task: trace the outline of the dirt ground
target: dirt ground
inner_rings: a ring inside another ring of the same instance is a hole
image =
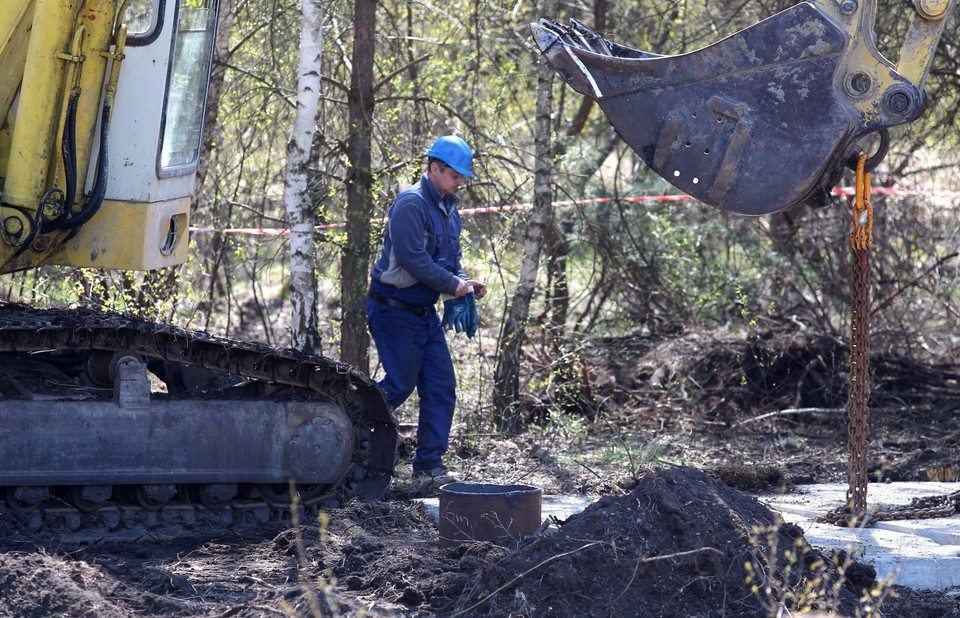
[[[509,439],[458,428],[449,464],[463,481],[535,484],[546,494],[578,494],[598,499],[587,509],[527,539],[439,548],[437,526],[408,483],[412,438],[404,439],[396,484],[381,502],[349,504],[289,522],[221,526],[205,523],[77,538],[48,531],[27,533],[0,507],[0,616],[409,616],[583,616],[746,617],[789,616],[815,610],[846,616],[960,617],[958,595],[884,586],[872,570],[843,554],[809,546],[798,527],[784,524],[750,494],[815,482],[846,482],[845,354],[837,341],[786,327],[747,336],[688,330],[665,339],[640,336],[584,342],[578,365],[525,404],[531,429]],[[957,480],[960,461],[959,372],[954,366],[919,365],[879,355],[873,360],[870,469],[873,480]]]

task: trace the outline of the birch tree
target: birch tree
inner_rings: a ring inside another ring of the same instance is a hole
[[[535,148],[534,205],[530,219],[525,229],[522,244],[523,259],[516,289],[508,308],[500,339],[494,378],[494,402],[496,413],[496,424],[501,431],[516,432],[522,427],[519,415],[520,385],[519,377],[521,353],[531,300],[535,291],[541,253],[543,249],[545,232],[552,226],[552,149],[551,114],[553,110],[553,98],[552,93],[555,70],[547,61],[541,60],[538,71],[536,113],[534,134]]]
[[[318,327],[317,275],[316,250],[314,243],[314,210],[308,188],[308,164],[310,160],[320,94],[321,43],[322,39],[323,13],[320,0],[301,0],[302,13],[296,109],[291,136],[287,146],[284,198],[287,220],[290,232],[290,287],[292,314],[290,327],[293,347],[308,353],[322,354],[322,347]]]

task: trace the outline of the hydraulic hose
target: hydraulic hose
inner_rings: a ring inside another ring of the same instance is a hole
[[[62,149],[66,185],[64,199],[64,208],[58,219],[66,219],[69,215],[76,196],[77,173],[76,164],[76,121],[78,104],[80,93],[78,88],[71,93],[68,105],[66,121],[63,134]]]
[[[63,223],[63,227],[69,228],[69,232],[62,242],[66,242],[73,238],[79,231],[100,209],[105,199],[108,175],[108,148],[107,144],[112,108],[115,99],[121,64],[124,57],[124,52],[127,35],[127,26],[122,22],[128,3],[124,1],[118,14],[114,34],[114,51],[110,56],[113,60],[109,79],[106,85],[100,120],[100,140],[95,181],[94,186],[87,202],[79,212],[68,217]]]
[[[59,188],[55,187],[46,192],[39,202],[33,220],[30,219],[32,213],[27,209],[14,205],[6,204],[3,206],[13,208],[21,213],[29,224],[29,228],[26,239],[17,245],[18,249],[10,259],[14,259],[20,256],[34,241],[40,233],[43,215],[44,204],[55,194],[60,193],[60,200],[63,200],[63,192]]]
[[[105,197],[107,181],[108,155],[107,139],[109,132],[109,124],[112,106],[109,101],[104,101],[101,117],[100,140],[95,184],[86,204],[78,213],[72,215],[63,221],[59,227],[71,229],[64,241],[68,241],[76,235],[82,226],[86,223],[99,211]]]

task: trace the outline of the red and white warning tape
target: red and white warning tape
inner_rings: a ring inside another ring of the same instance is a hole
[[[695,199],[685,194],[663,195],[595,198],[577,200],[553,201],[550,206],[557,207],[606,203],[615,201],[626,202],[648,202],[691,201]],[[916,190],[888,187],[873,187],[871,193],[899,196],[915,196],[960,198],[960,190]],[[289,230],[280,228],[230,228],[222,229],[206,227],[191,227],[190,232],[275,236],[289,235]],[[460,210],[461,216],[528,210],[533,207],[532,202],[508,205],[479,207]],[[851,187],[839,187],[833,189],[833,194],[839,196],[854,196],[855,190]],[[316,231],[343,228],[347,226],[346,222],[315,226]],[[375,223],[384,223],[384,217],[371,220]]]

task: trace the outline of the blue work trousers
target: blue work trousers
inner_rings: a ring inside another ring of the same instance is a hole
[[[420,400],[420,406],[417,433],[417,446],[412,465],[415,471],[432,469],[442,465],[442,458],[447,450],[456,401],[456,381],[453,363],[438,314],[432,309],[421,317],[410,311],[380,303],[369,298],[366,302],[369,329],[374,340],[386,376],[377,384],[386,392],[388,403],[395,408],[401,407],[416,387]]]

